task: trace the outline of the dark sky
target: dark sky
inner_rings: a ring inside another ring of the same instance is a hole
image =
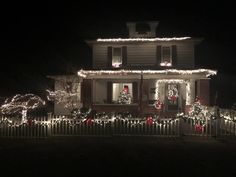
[[[196,49],[196,63],[198,67],[217,69],[219,73],[227,77],[232,86],[235,86],[235,77],[236,73],[235,69],[236,63],[235,58],[236,54],[235,33],[236,29],[235,24],[233,4],[231,2],[217,3],[196,1],[196,3],[189,2],[189,4],[175,3],[168,1],[166,4],[152,1],[136,1],[128,3],[124,1],[112,2],[102,2],[96,3],[89,0],[87,4],[72,4],[61,2],[42,3],[32,2],[22,2],[14,3],[12,2],[1,4],[1,11],[0,56],[1,66],[0,70],[1,78],[0,96],[5,96],[17,93],[26,93],[31,92],[39,94],[44,94],[45,89],[51,87],[51,83],[46,79],[46,75],[73,73],[82,68],[91,68],[91,49],[84,42],[85,39],[95,39],[101,37],[118,37],[127,36],[126,21],[155,20],[161,21],[156,33],[160,37],[187,36],[202,37],[205,39]]]

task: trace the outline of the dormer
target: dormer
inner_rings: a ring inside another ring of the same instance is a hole
[[[156,37],[156,29],[159,23],[158,21],[150,21],[146,22],[147,21],[143,22],[128,22],[126,23],[129,31],[129,38],[151,38]]]

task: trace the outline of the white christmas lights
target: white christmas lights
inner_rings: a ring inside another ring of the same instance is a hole
[[[201,73],[206,75],[206,77],[208,77],[212,75],[216,75],[217,73],[217,71],[208,69],[204,69],[186,70],[168,69],[164,70],[82,70],[78,71],[78,76],[85,78],[88,76],[86,75],[118,75],[135,74],[173,74],[186,75],[197,74],[201,74]]]
[[[32,94],[28,94],[20,95],[22,94],[18,94],[16,95],[10,99],[11,98],[6,99],[4,103],[0,108],[2,114],[8,114],[21,113],[22,115],[22,121],[24,122],[26,118],[27,114],[27,111],[35,109],[41,106],[45,105],[45,101],[42,100],[39,96]]]
[[[102,38],[97,39],[97,42],[148,42],[163,41],[179,41],[191,39],[191,37],[174,37],[170,38],[116,38],[104,39],[100,39]]]
[[[172,66],[172,64],[168,62],[162,62],[161,61],[160,66],[170,66],[168,67]]]
[[[66,91],[62,90],[58,90],[54,91],[46,90],[48,93],[47,99],[50,101],[54,101],[58,104],[64,104],[64,107],[68,109],[80,108],[81,107],[81,103],[76,99],[77,97],[77,93],[69,93]]]
[[[182,79],[159,79],[161,80],[157,80],[155,85],[156,85],[155,99],[158,100],[160,99],[159,96],[160,95],[159,90],[159,84],[162,83],[178,83],[178,84],[182,83],[186,83],[188,82]]]

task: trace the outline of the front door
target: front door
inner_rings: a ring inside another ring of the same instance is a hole
[[[165,92],[165,103],[167,111],[174,111],[178,110],[179,104],[178,106],[179,102],[179,85],[174,83],[168,83],[167,85],[166,83]]]

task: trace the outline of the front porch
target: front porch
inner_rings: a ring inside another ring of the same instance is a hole
[[[209,81],[208,76],[215,74],[210,70],[157,70],[153,71],[147,70],[119,70],[115,71],[81,71],[77,74],[83,78],[81,92],[83,107],[90,107],[97,112],[130,112],[135,115],[157,114],[163,117],[168,117],[177,113],[186,112],[189,106],[193,103],[196,96],[198,96],[202,104],[209,105]]]

